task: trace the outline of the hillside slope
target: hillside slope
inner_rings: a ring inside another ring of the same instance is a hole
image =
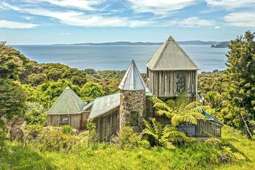
[[[34,169],[38,170],[43,169],[60,169],[64,170],[81,169],[108,169],[112,170],[123,169],[127,170],[140,169],[161,169],[165,170],[172,169],[203,169],[236,170],[234,169],[243,170],[252,170],[255,166],[255,141],[248,140],[237,131],[225,126],[223,129],[223,140],[230,142],[234,147],[245,155],[250,161],[239,161],[238,163],[234,163],[223,165],[221,164],[217,166],[215,162],[208,162],[213,155],[212,150],[201,145],[191,147],[181,148],[173,150],[159,149],[161,148],[149,149],[140,148],[132,149],[125,149],[123,150],[114,146],[108,145],[100,145],[93,149],[80,146],[76,152],[67,153],[61,152],[42,152],[13,143],[10,144],[11,152],[0,159],[2,166],[0,169],[22,169],[26,170]]]

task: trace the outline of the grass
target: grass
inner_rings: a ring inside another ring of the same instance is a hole
[[[248,161],[243,162],[239,163],[224,165],[220,167],[219,167],[216,169],[223,170],[251,170],[255,169],[255,142],[254,140],[250,140],[243,136],[240,132],[229,127],[224,127],[222,137],[223,135],[223,139],[229,142],[236,148],[245,155],[248,159]]]
[[[204,143],[180,148],[173,150],[169,150],[157,148],[151,149],[146,149],[142,148],[121,150],[118,147],[106,145],[99,145],[96,149],[86,148],[85,147],[71,153],[55,152],[40,152],[35,149],[30,149],[14,143],[9,144],[9,151],[4,154],[1,154],[0,161],[1,169],[26,170],[34,169],[38,170],[53,169],[70,170],[89,169],[119,170],[141,170],[146,169],[151,170],[158,169],[162,170],[175,169],[183,169],[187,170],[192,169],[213,169],[236,170],[234,169],[243,170],[250,170],[255,168],[255,141],[251,141],[242,136],[239,132],[228,127],[223,127],[223,140],[230,142],[234,147],[245,155],[250,160],[248,161],[234,162],[230,164],[218,164],[213,157],[218,151],[213,148],[206,147]]]

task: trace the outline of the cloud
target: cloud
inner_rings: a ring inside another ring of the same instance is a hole
[[[206,0],[206,1],[209,6],[216,7],[222,7],[227,9],[231,9],[244,7],[248,7],[252,5],[255,5],[255,0]]]
[[[33,28],[38,26],[38,25],[30,23],[19,22],[4,20],[0,20],[0,28],[15,29],[28,29]]]
[[[5,3],[4,2],[4,7],[22,13],[33,15],[48,17],[55,19],[61,23],[73,26],[86,27],[142,27],[146,26],[150,24],[151,23],[147,21],[133,20],[127,18],[115,17],[108,16],[92,15],[87,15],[84,13],[79,11],[75,11],[71,10],[63,11],[50,10],[42,8],[22,8]]]
[[[195,3],[196,0],[127,0],[132,6],[135,11],[142,12],[150,12],[156,14],[161,14],[159,15],[165,14],[170,11],[173,11],[182,9]]]
[[[214,29],[220,29],[222,27],[218,26],[215,26]]]
[[[170,25],[174,25],[179,27],[194,28],[206,27],[210,27],[215,25],[214,21],[203,19],[201,19],[197,17],[191,17],[181,20],[175,20],[170,22]]]
[[[88,10],[92,10],[93,8],[93,6],[97,5],[103,2],[105,0],[25,0],[26,2],[33,3],[49,3],[49,4],[58,6],[68,8],[74,8]]]
[[[235,13],[231,13],[225,16],[224,19],[225,22],[233,26],[242,27],[255,27],[255,12],[233,12]]]

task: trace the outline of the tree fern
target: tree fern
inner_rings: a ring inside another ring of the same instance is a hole
[[[198,102],[193,102],[189,103],[187,99],[182,96],[181,96],[174,100],[168,100],[167,102],[163,102],[163,101],[157,98],[154,99],[154,107],[156,110],[157,115],[161,116],[165,116],[170,119],[170,121],[173,126],[177,126],[181,124],[182,123],[197,124],[197,119],[202,119],[205,117],[201,114],[203,110],[207,110],[207,108],[200,103]]]

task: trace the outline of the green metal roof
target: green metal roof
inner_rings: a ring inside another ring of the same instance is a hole
[[[50,115],[69,114],[77,114],[82,112],[84,107],[86,104],[87,103],[83,102],[71,88],[67,87],[57,99],[53,105],[49,110],[47,113]]]
[[[198,68],[191,59],[185,52],[171,36],[170,36],[166,42],[159,47],[150,60],[147,64],[147,67],[152,70],[198,70]]]
[[[101,116],[110,111],[118,107],[119,107],[120,103],[120,93],[116,93],[116,94],[109,95],[97,98],[95,100],[93,103],[92,109],[90,115],[89,114],[89,119],[93,119],[97,117]]]

